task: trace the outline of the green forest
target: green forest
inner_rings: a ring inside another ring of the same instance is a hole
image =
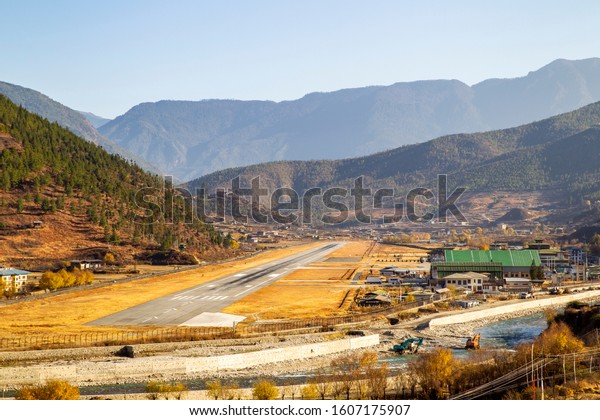
[[[177,243],[185,243],[188,250],[202,251],[223,245],[223,237],[210,226],[197,219],[191,220],[192,207],[189,200],[178,199],[176,191],[158,176],[148,173],[134,163],[119,156],[110,154],[100,147],[86,141],[58,125],[29,112],[0,95],[0,135],[5,141],[0,144],[0,191],[4,191],[0,204],[4,214],[19,214],[25,207],[35,209],[40,214],[62,212],[85,216],[89,222],[104,228],[104,242],[117,245],[125,241],[135,245],[145,243],[159,246],[165,251]],[[164,207],[159,214],[149,218],[145,208],[140,207],[140,191],[151,196],[150,201],[173,203]]]

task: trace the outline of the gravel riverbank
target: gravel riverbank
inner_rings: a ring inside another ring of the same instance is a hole
[[[332,360],[346,354],[369,350],[389,355],[392,345],[410,337],[418,336],[426,338],[425,349],[435,346],[454,347],[463,347],[467,337],[472,336],[477,328],[496,321],[529,315],[540,311],[540,308],[518,311],[514,311],[509,307],[516,302],[497,302],[493,304],[484,304],[480,309],[491,307],[506,307],[506,313],[463,323],[432,327],[427,326],[430,319],[459,314],[457,310],[445,313],[422,315],[417,319],[391,326],[384,320],[372,324],[363,330],[365,334],[380,334],[380,344],[366,348],[342,351],[317,357],[313,357],[274,363],[266,363],[243,369],[221,369],[204,376],[214,378],[270,377],[309,371],[330,366]],[[263,350],[299,346],[347,338],[343,332],[330,332],[328,333],[262,337],[230,340],[222,340],[187,343],[170,343],[135,345],[136,358],[142,359],[156,357],[166,360],[180,358],[208,357],[229,354],[241,354]],[[80,363],[106,362],[121,363],[128,359],[114,355],[122,346],[112,347],[16,352],[0,352],[0,366],[37,366],[41,365],[73,367]],[[156,377],[162,380],[182,380],[198,378],[199,374],[177,375],[162,374]],[[85,385],[108,384],[111,383],[100,379],[96,381],[90,381]],[[577,295],[573,295],[573,300],[577,300]],[[460,313],[473,312],[468,310]]]

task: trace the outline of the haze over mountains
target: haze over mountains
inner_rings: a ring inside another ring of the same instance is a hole
[[[93,114],[76,111],[62,104],[35,90],[4,82],[0,82],[0,94],[4,95],[14,103],[21,106],[29,111],[50,121],[56,123],[82,138],[102,147],[109,153],[116,154],[135,162],[145,169],[155,172],[159,171],[133,152],[130,152],[122,148],[98,132],[90,120],[99,123],[109,121],[100,117],[93,116]]]
[[[575,109],[600,99],[600,58],[575,61],[557,60],[523,77],[511,79],[490,79],[470,87],[457,80],[420,81],[342,90],[328,93],[311,93],[298,100],[280,102],[223,100],[183,101],[163,101],[137,105],[125,114],[101,126],[99,132],[125,149],[156,165],[162,173],[173,175],[182,180],[189,180],[220,169],[278,160],[336,159],[370,154],[404,145],[418,143],[447,134],[475,132],[512,127]]]
[[[312,187],[351,187],[355,178],[364,176],[366,188],[393,188],[401,195],[416,187],[436,188],[433,182],[438,174],[448,174],[451,185],[466,187],[473,191],[535,191],[550,189],[561,191],[564,202],[580,202],[583,198],[595,200],[600,198],[600,101],[574,111],[514,128],[471,134],[448,135],[423,143],[410,145],[363,157],[339,160],[295,161],[274,162],[224,170],[201,177],[185,185],[192,191],[203,186],[210,192],[219,187],[231,187],[231,180],[240,175],[243,187],[249,185],[252,178],[260,176],[262,186],[272,191],[281,187],[291,187],[300,193]]]
[[[79,136],[91,142],[102,146],[107,150],[114,153],[115,144],[98,133],[90,121],[78,112],[65,106],[43,94],[34,90],[0,81],[0,94],[4,95],[14,103],[22,106],[29,111],[42,117],[47,119],[51,122],[55,122]]]
[[[111,121],[90,113],[75,111],[36,91],[0,81],[0,93],[34,113],[56,122],[91,142],[101,145],[108,151],[126,157],[155,172],[174,175],[180,180],[189,180],[214,171],[256,163],[283,160],[337,159],[370,154],[408,144],[420,143],[446,134],[476,132],[515,126],[572,110],[600,99],[600,58],[591,58],[577,61],[557,60],[523,77],[512,79],[490,79],[470,87],[457,80],[420,81],[342,90],[328,93],[311,93],[298,100],[281,102],[224,100],[182,101],[164,101],[137,105],[125,114]]]

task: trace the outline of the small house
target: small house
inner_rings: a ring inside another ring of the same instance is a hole
[[[365,283],[368,284],[382,284],[382,280],[380,277],[372,276],[368,276],[366,279]]]
[[[505,289],[510,292],[531,292],[533,287],[530,278],[505,278]]]
[[[454,302],[455,304],[456,305],[466,309],[474,307],[479,305],[480,304],[479,301],[475,300],[458,300]]]
[[[399,286],[401,285],[401,281],[400,278],[396,277],[392,277],[388,279],[388,283],[393,286]]]
[[[25,292],[27,287],[28,275],[31,274],[29,271],[21,270],[13,268],[7,267],[9,268],[0,268],[0,278],[2,279],[4,286],[4,291],[9,290],[13,287],[16,292],[19,293]]]
[[[402,274],[403,270],[402,270],[397,267],[389,266],[390,267],[385,267],[381,269],[380,270],[380,275],[386,277],[398,276]]]
[[[363,298],[359,299],[358,304],[360,306],[384,306],[391,305],[392,301],[387,292],[383,290],[377,290],[377,291],[366,293]]]
[[[98,270],[103,269],[104,265],[104,261],[97,259],[92,259],[90,260],[74,260],[70,261],[71,267],[76,268],[80,270]]]
[[[471,290],[472,291],[479,291],[483,290],[484,281],[485,282],[489,281],[489,277],[483,274],[474,272],[467,272],[463,273],[457,273],[446,276],[442,278],[445,288],[451,285],[456,286],[461,286]]]

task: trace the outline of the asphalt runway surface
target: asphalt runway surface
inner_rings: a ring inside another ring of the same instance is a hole
[[[221,310],[248,295],[272,283],[290,272],[314,262],[322,260],[329,254],[345,243],[328,243],[316,248],[274,261],[231,275],[141,304],[91,322],[86,325],[222,325],[216,320],[212,320],[207,323],[195,322],[205,315],[214,316]],[[237,318],[222,314],[226,323]]]

